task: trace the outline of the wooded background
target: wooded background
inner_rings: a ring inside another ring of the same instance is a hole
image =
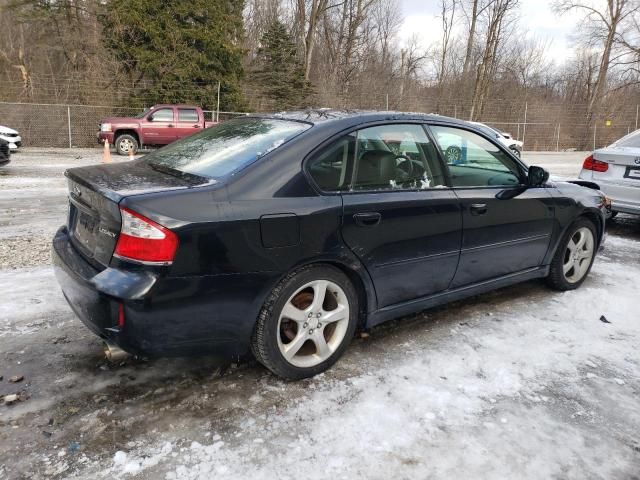
[[[585,149],[604,145],[637,128],[640,98],[640,0],[556,0],[552,6],[559,22],[571,15],[582,20],[576,32],[574,56],[560,66],[548,59],[549,41],[522,28],[519,0],[439,0],[440,41],[422,46],[416,36],[402,43],[398,38],[403,19],[399,0],[137,0],[0,0],[0,122],[23,130],[28,144],[83,145],[91,142],[101,116],[132,113],[155,103],[191,102],[210,110],[217,109],[219,82],[222,111],[265,111],[310,107],[329,107],[421,111],[483,121],[525,140],[525,149]]]

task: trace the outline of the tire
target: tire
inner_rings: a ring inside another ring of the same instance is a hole
[[[358,318],[358,297],[355,289],[347,277],[338,269],[325,265],[316,265],[302,268],[289,274],[276,286],[267,299],[258,317],[251,341],[251,348],[255,358],[275,375],[288,380],[297,380],[313,376],[330,368],[342,355],[347,348],[355,332]],[[327,286],[323,297],[317,296],[323,291],[322,284]]]
[[[118,153],[120,155],[126,156],[129,155],[129,150],[132,149],[134,156],[137,152],[139,147],[138,139],[134,136],[129,134],[121,134],[116,138],[115,142],[115,146]]]
[[[582,284],[590,272],[595,256],[597,248],[597,235],[596,226],[589,220],[585,218],[578,218],[567,230],[561,241],[550,265],[550,270],[547,280],[548,285],[555,290],[564,291],[576,289]],[[582,238],[586,239],[583,246],[579,246]]]
[[[462,151],[459,147],[455,146],[449,146],[445,151],[445,159],[447,163],[452,164],[456,164],[462,162]]]

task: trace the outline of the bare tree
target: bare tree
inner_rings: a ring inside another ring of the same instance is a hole
[[[465,52],[463,68],[463,74],[465,75],[470,71],[477,27],[478,19],[483,13],[496,0],[467,0],[462,5],[469,22],[469,30]],[[472,10],[468,13],[467,13],[468,9]]]
[[[614,44],[623,22],[637,12],[640,8],[639,0],[606,0],[605,8],[597,8],[590,2],[582,0],[556,0],[555,9],[560,13],[565,13],[576,11],[584,14],[585,31],[588,36],[586,40],[588,44],[602,47],[602,53],[597,76],[588,103],[587,115],[590,122],[592,117],[607,89],[607,76],[609,72]]]
[[[511,15],[515,10],[518,5],[519,0],[496,0],[491,3],[489,8],[485,10],[486,14],[486,33],[485,42],[482,59],[479,65],[478,65],[470,113],[470,119],[475,120],[481,116],[489,91],[492,76],[495,74],[496,64],[496,55],[506,27],[508,22],[512,20]]]
[[[441,86],[447,75],[447,59],[449,52],[449,48],[451,44],[451,38],[458,0],[440,0],[440,16],[442,28],[441,48],[437,76],[438,85]]]

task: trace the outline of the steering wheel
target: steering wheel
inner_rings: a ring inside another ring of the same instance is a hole
[[[412,160],[408,156],[404,155],[397,155],[395,159],[397,163],[397,167],[401,170],[406,174],[408,179],[413,178],[414,169],[414,165]],[[398,160],[402,160],[399,163]]]

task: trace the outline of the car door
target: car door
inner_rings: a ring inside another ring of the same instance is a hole
[[[554,222],[554,209],[552,197],[546,187],[526,187],[526,174],[524,166],[487,138],[464,128],[442,125],[431,125],[430,129],[444,159],[453,189],[460,201],[462,209],[463,231],[460,262],[451,286],[454,288],[502,276],[540,266],[548,249]]]
[[[174,108],[170,107],[161,107],[150,112],[141,124],[142,134],[142,140],[144,144],[151,145],[166,145],[176,140],[175,115]]]
[[[447,289],[454,275],[458,261],[461,239],[461,213],[458,200],[451,189],[444,187],[445,180],[435,147],[429,140],[421,124],[387,124],[362,129],[345,136],[325,149],[310,162],[309,172],[321,189],[326,192],[341,193],[343,201],[342,236],[345,242],[364,264],[374,284],[379,308],[427,296]]]
[[[177,107],[176,138],[184,138],[200,131],[203,129],[204,121],[200,117],[197,109],[193,108],[189,108]]]

